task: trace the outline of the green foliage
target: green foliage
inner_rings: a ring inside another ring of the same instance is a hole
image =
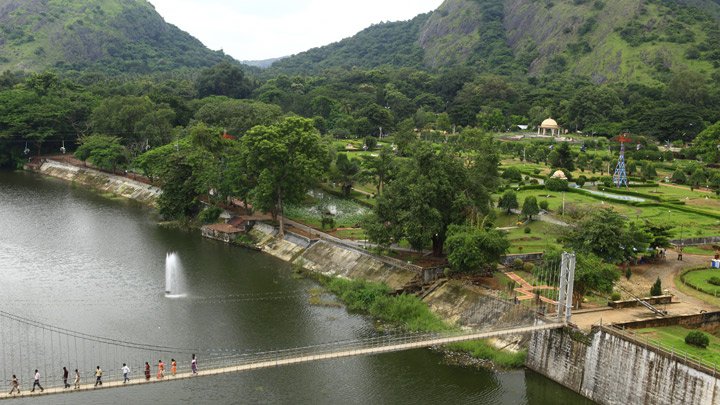
[[[701,348],[706,348],[710,344],[709,337],[701,331],[690,331],[685,338],[685,344],[692,345]]]
[[[502,178],[505,179],[513,181],[521,181],[522,179],[522,175],[520,171],[516,168],[514,167],[509,167],[504,170],[502,174]]]
[[[543,200],[539,202],[539,208],[546,211],[549,209],[549,203],[547,200]]]
[[[613,301],[619,301],[621,298],[621,294],[618,292],[613,292],[611,295],[610,300]]]
[[[236,65],[226,61],[224,61],[214,66],[201,71],[196,84],[199,97],[218,96],[226,96],[232,98],[243,98],[248,97],[252,89],[250,82],[246,77],[242,69]]]
[[[50,68],[78,71],[92,69],[115,73],[146,73],[212,66],[220,61],[232,59],[222,53],[209,50],[199,41],[180,29],[165,22],[149,2],[139,1],[127,2],[123,1],[90,0],[77,3],[62,1],[14,1],[9,3],[13,8],[13,13],[4,13],[0,40],[4,45],[3,58],[0,62],[0,68],[15,66],[27,66],[38,70]]]
[[[716,286],[720,286],[720,277],[715,276],[708,278],[708,283]]]
[[[533,215],[536,215],[540,213],[536,197],[532,196],[529,196],[524,199],[522,210],[522,214],[527,218],[531,220]]]
[[[555,178],[548,178],[545,182],[545,188],[550,191],[556,191],[554,192],[563,191],[567,191],[569,188],[569,184],[567,180]]]
[[[524,366],[527,354],[527,351],[523,350],[516,352],[509,352],[498,349],[492,346],[488,343],[482,340],[475,341],[456,343],[447,346],[452,350],[463,351],[469,353],[472,357],[477,358],[490,360],[495,365],[506,368],[520,368]]]
[[[342,153],[337,155],[336,161],[332,171],[332,178],[336,181],[340,183],[345,197],[349,197],[354,183],[357,179],[360,173],[360,164],[355,160],[350,160],[346,154]]]
[[[449,225],[447,233],[448,234],[446,244],[448,252],[448,261],[455,271],[464,272],[483,271],[488,272],[494,270],[501,257],[507,252],[510,244],[505,237],[503,233],[495,230],[487,230],[474,227],[454,225]]]
[[[510,214],[512,209],[517,209],[519,206],[516,194],[513,190],[506,190],[500,198],[498,202],[498,207],[506,210],[506,214]]]
[[[417,296],[408,295],[389,296],[390,290],[387,286],[362,280],[350,280],[335,278],[326,283],[327,288],[344,302],[350,310],[367,312],[380,320],[400,326],[409,331],[441,331],[449,329]]]
[[[103,135],[90,135],[81,138],[77,141],[81,144],[76,151],[75,155],[78,159],[89,162],[95,166],[103,169],[113,171],[128,160],[128,151],[120,143],[120,138]]]
[[[574,279],[574,301],[578,304],[582,302],[582,297],[591,291],[595,291],[599,293],[609,294],[612,292],[614,284],[620,277],[620,273],[617,268],[613,265],[604,261],[599,257],[591,253],[576,252],[576,263]],[[561,252],[558,250],[551,250],[545,254],[543,260],[547,263],[559,263]],[[536,269],[542,269],[546,272],[545,266],[540,266]],[[559,268],[555,271],[559,272]]]
[[[680,169],[678,169],[673,172],[671,179],[674,183],[681,184],[686,184],[687,182],[687,177],[684,172]]]
[[[580,220],[576,227],[568,229],[563,239],[567,245],[579,252],[594,254],[611,263],[619,263],[636,258],[637,254],[645,251],[652,239],[646,230],[634,223],[627,224],[626,220],[611,208],[604,208],[593,211],[587,216]]]
[[[378,199],[375,213],[366,224],[370,238],[380,243],[388,243],[406,238],[414,249],[422,249],[431,240],[434,255],[441,256],[449,225],[463,223],[470,214],[487,214],[491,207],[490,191],[496,188],[499,177],[497,170],[498,160],[492,138],[483,133],[466,131],[458,144],[459,152],[444,147],[437,151],[427,143],[416,144],[408,159],[402,162],[394,179]],[[459,153],[464,154],[460,160]]]
[[[650,290],[650,295],[654,297],[655,296],[659,296],[663,294],[662,290],[661,281],[659,277],[658,277],[655,282],[652,286]]]
[[[241,139],[245,149],[244,154],[245,169],[248,176],[255,179],[256,183],[251,193],[256,208],[272,213],[274,217],[280,216],[281,232],[284,232],[282,219],[283,211],[283,204],[301,201],[310,186],[317,181],[328,166],[328,150],[314,126],[312,120],[289,116],[279,123],[271,126],[256,126]]]
[[[275,123],[282,115],[282,111],[279,106],[265,103],[258,101],[232,99],[222,96],[214,96],[195,101],[194,106],[197,110],[194,116],[195,120],[201,121],[211,126],[222,128],[228,131],[229,134],[237,137],[242,135],[253,127],[259,125],[270,125]]]
[[[206,208],[199,213],[198,218],[202,223],[208,224],[216,222],[222,212],[222,208],[211,206]]]

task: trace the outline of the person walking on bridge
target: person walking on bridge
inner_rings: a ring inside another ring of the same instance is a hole
[[[145,362],[145,366],[144,370],[146,381],[149,381],[151,377],[151,370],[150,366],[148,362]]]
[[[40,388],[41,392],[45,391],[44,390],[40,383],[40,374],[38,370],[36,368],[34,376],[34,381],[33,386],[31,392],[34,392],[36,386]]]
[[[129,381],[129,377],[130,369],[126,364],[127,363],[123,363],[122,370],[124,380],[123,381],[124,384],[128,382]]]
[[[94,386],[97,387],[98,385],[102,386],[102,369],[98,366],[97,365],[95,374],[96,378],[96,381]]]
[[[80,375],[78,369],[75,369],[75,376],[74,385],[74,389],[79,389],[80,387]]]
[[[159,360],[158,365],[157,379],[161,379],[164,377],[164,373],[165,365],[162,361],[163,360]]]
[[[192,354],[191,366],[192,374],[192,375],[196,375],[198,374],[197,363],[196,355],[194,354]]]
[[[63,378],[64,388],[66,389],[70,387],[70,386],[67,381],[69,376],[69,372],[66,367],[63,367]]]
[[[15,374],[13,374],[11,384],[11,390],[8,395],[12,395],[14,393],[13,392],[17,391],[18,395],[19,393],[20,395],[19,384],[18,380]]]
[[[171,359],[171,373],[173,377],[176,376],[177,368],[177,364],[175,360],[176,359]]]

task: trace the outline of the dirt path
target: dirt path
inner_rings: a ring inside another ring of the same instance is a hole
[[[712,311],[720,309],[710,304],[704,302],[677,289],[674,279],[683,269],[704,266],[709,266],[710,256],[683,254],[683,261],[678,261],[676,251],[667,250],[667,260],[658,263],[648,264],[632,267],[633,275],[629,281],[623,277],[618,284],[634,294],[642,297],[647,296],[652,285],[659,276],[663,290],[673,296],[673,304],[660,305],[659,309],[668,311],[669,315],[679,315],[696,314],[702,311]],[[590,312],[573,315],[572,322],[576,324],[583,329],[589,329],[593,324],[630,321],[653,318],[654,314],[643,307],[638,307],[607,311]]]

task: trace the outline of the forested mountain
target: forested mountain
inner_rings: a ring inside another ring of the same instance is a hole
[[[388,65],[399,67],[422,67],[435,70],[462,65],[472,67],[476,72],[508,75],[528,73],[532,76],[567,74],[589,77],[595,83],[614,81],[650,83],[662,81],[668,72],[690,70],[710,75],[715,72],[720,64],[720,2],[710,0],[446,0],[437,10],[409,21],[375,25],[343,41],[296,55],[274,64],[270,72],[295,73],[318,73],[327,68],[356,66],[366,68]]]
[[[164,21],[151,4],[143,0],[0,0],[0,70],[27,71],[41,71],[49,68],[62,70],[73,69],[79,70],[95,67],[109,72],[144,73],[173,70],[184,67],[210,67],[222,61],[232,59],[221,52],[211,51],[191,35]]]

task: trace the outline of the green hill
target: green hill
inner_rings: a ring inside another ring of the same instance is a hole
[[[208,67],[224,60],[233,60],[221,52],[211,51],[191,35],[164,21],[151,4],[143,0],[0,0],[0,70],[15,70],[38,71],[50,68],[59,69],[83,69],[94,67],[109,71],[143,73],[172,70],[184,67]]]
[[[436,11],[405,22],[378,24],[340,42],[305,52],[275,63],[270,71],[288,73],[315,73],[329,68],[358,66],[366,68],[384,65],[415,67],[423,66],[433,70],[460,65],[470,66],[481,72],[508,74],[526,72],[533,76],[548,74],[572,74],[590,77],[594,83],[614,81],[647,83],[662,80],[666,72],[691,70],[706,74],[714,73],[720,65],[720,2],[711,0],[446,0]]]

